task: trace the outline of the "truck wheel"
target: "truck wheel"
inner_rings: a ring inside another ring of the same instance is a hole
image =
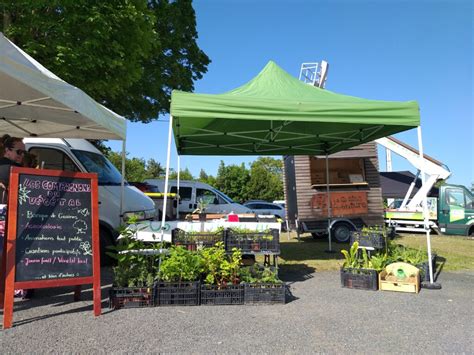
[[[101,266],[108,266],[113,265],[115,260],[106,254],[106,253],[112,251],[107,247],[115,245],[114,240],[111,233],[105,228],[101,227],[99,231],[100,247],[100,262]]]
[[[340,243],[344,243],[349,241],[350,239],[350,234],[354,229],[349,223],[341,222],[340,222],[331,227],[331,235],[335,240],[336,242]]]

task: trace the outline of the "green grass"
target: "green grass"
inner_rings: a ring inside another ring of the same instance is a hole
[[[344,244],[332,243],[332,249],[336,252],[331,254],[324,251],[328,249],[328,244],[327,239],[316,240],[309,235],[302,235],[299,242],[296,237],[296,233],[291,233],[288,240],[288,233],[282,233],[280,238],[281,248],[281,252],[279,260],[279,265],[286,270],[293,270],[308,269],[312,271],[338,270],[342,265],[344,258],[340,250],[349,248],[349,243]],[[431,236],[432,251],[437,253],[438,257],[438,268],[442,265],[443,271],[464,270],[474,270],[474,241],[471,237],[449,236]],[[403,245],[426,250],[426,239],[425,235],[419,234],[404,234],[396,237],[395,242]]]

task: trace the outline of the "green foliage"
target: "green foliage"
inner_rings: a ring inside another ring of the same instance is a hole
[[[237,284],[239,281],[240,266],[242,258],[241,251],[233,247],[232,254],[230,257],[227,255],[222,242],[218,242],[214,247],[202,249],[200,253],[203,259],[205,279],[204,280],[206,284],[213,284],[220,287],[225,286],[228,284]]]
[[[224,193],[236,201],[241,202],[248,200],[247,185],[249,181],[250,177],[249,171],[245,167],[243,163],[239,166],[240,165],[233,165],[225,166],[224,162],[221,160],[218,170],[216,180],[216,188]]]
[[[120,231],[121,237],[115,246],[109,246],[109,251],[107,255],[116,260],[118,265],[113,268],[114,274],[114,285],[121,287],[147,287],[152,286],[157,277],[159,264],[157,255],[145,255],[139,252],[144,249],[159,250],[162,244],[156,243],[147,245],[143,242],[133,238],[134,234],[134,230],[124,227]]]
[[[251,164],[250,173],[250,178],[247,187],[247,194],[252,199],[259,199],[269,201],[284,199],[283,182],[282,160],[269,157],[260,157]]]
[[[161,264],[160,273],[160,279],[171,282],[194,281],[198,279],[203,269],[203,261],[200,255],[187,250],[180,246],[172,246],[170,249],[169,254]]]
[[[357,251],[359,244],[358,242],[354,242],[350,248],[349,251],[345,250],[341,250],[341,253],[344,255],[345,259],[343,266],[344,267],[356,268],[359,264],[359,262],[357,258]]]
[[[180,180],[195,180],[189,169],[187,167],[183,170],[180,170]],[[169,177],[170,175],[169,179],[173,180],[177,180],[177,172],[175,171],[171,171]]]
[[[198,179],[198,181],[208,184],[212,186],[216,186],[216,179],[214,176],[210,175],[209,175],[202,169],[201,168],[200,173]]]
[[[252,265],[254,266],[245,267],[241,268],[240,273],[240,281],[247,283],[270,283],[279,284],[283,282],[277,278],[277,269],[273,270],[269,267],[262,266],[257,264]]]
[[[165,169],[161,165],[161,164],[153,159],[149,159],[145,164],[145,160],[141,158],[128,158],[128,152],[125,161],[125,179],[128,181],[138,182],[142,182],[146,179],[163,178],[165,174]],[[109,150],[104,152],[108,158],[117,169],[121,172],[122,161],[122,157],[121,153]]]
[[[169,112],[170,96],[173,88],[191,92],[194,88],[194,81],[202,78],[210,61],[206,54],[197,45],[196,19],[191,0],[103,0],[99,1],[77,0],[19,0],[1,2],[0,25],[6,36],[50,70],[66,81],[82,89],[100,103],[134,121],[148,122],[157,119],[160,114]]]

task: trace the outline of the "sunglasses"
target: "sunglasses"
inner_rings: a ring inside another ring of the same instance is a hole
[[[26,151],[21,149],[14,149],[10,148],[11,151],[13,151],[18,155],[22,155],[26,153]]]

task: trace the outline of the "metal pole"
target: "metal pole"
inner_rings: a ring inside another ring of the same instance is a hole
[[[328,222],[328,235],[329,247],[328,252],[332,252],[332,245],[331,226],[330,228],[331,220],[331,202],[330,198],[329,177],[329,166],[328,153],[326,153],[326,181],[327,201]]]
[[[168,138],[167,157],[166,163],[165,180],[164,194],[165,194],[164,198],[162,215],[161,232],[160,242],[163,243],[164,235],[164,229],[166,218],[167,201],[168,187],[169,175],[170,157],[171,145],[172,133],[173,117],[174,116],[170,115],[169,128]]]
[[[124,210],[123,212],[124,200],[124,194],[125,174],[125,170],[126,150],[126,141],[127,140],[123,139],[122,144],[122,150],[121,175],[122,173],[121,181],[120,202],[120,217],[123,222],[123,216]]]
[[[180,195],[180,155],[178,155],[177,158],[177,196],[177,208],[176,210],[177,218],[179,221],[179,213]]]
[[[432,260],[430,231],[428,211],[427,198],[427,191],[423,198],[423,209],[424,225],[426,233],[427,242],[428,258],[429,272],[430,284],[432,285],[434,284],[433,277],[433,272],[431,260]],[[422,141],[422,137],[421,126],[418,126],[417,129],[420,160],[420,168],[422,183],[423,186],[425,186],[425,178],[423,148]]]

